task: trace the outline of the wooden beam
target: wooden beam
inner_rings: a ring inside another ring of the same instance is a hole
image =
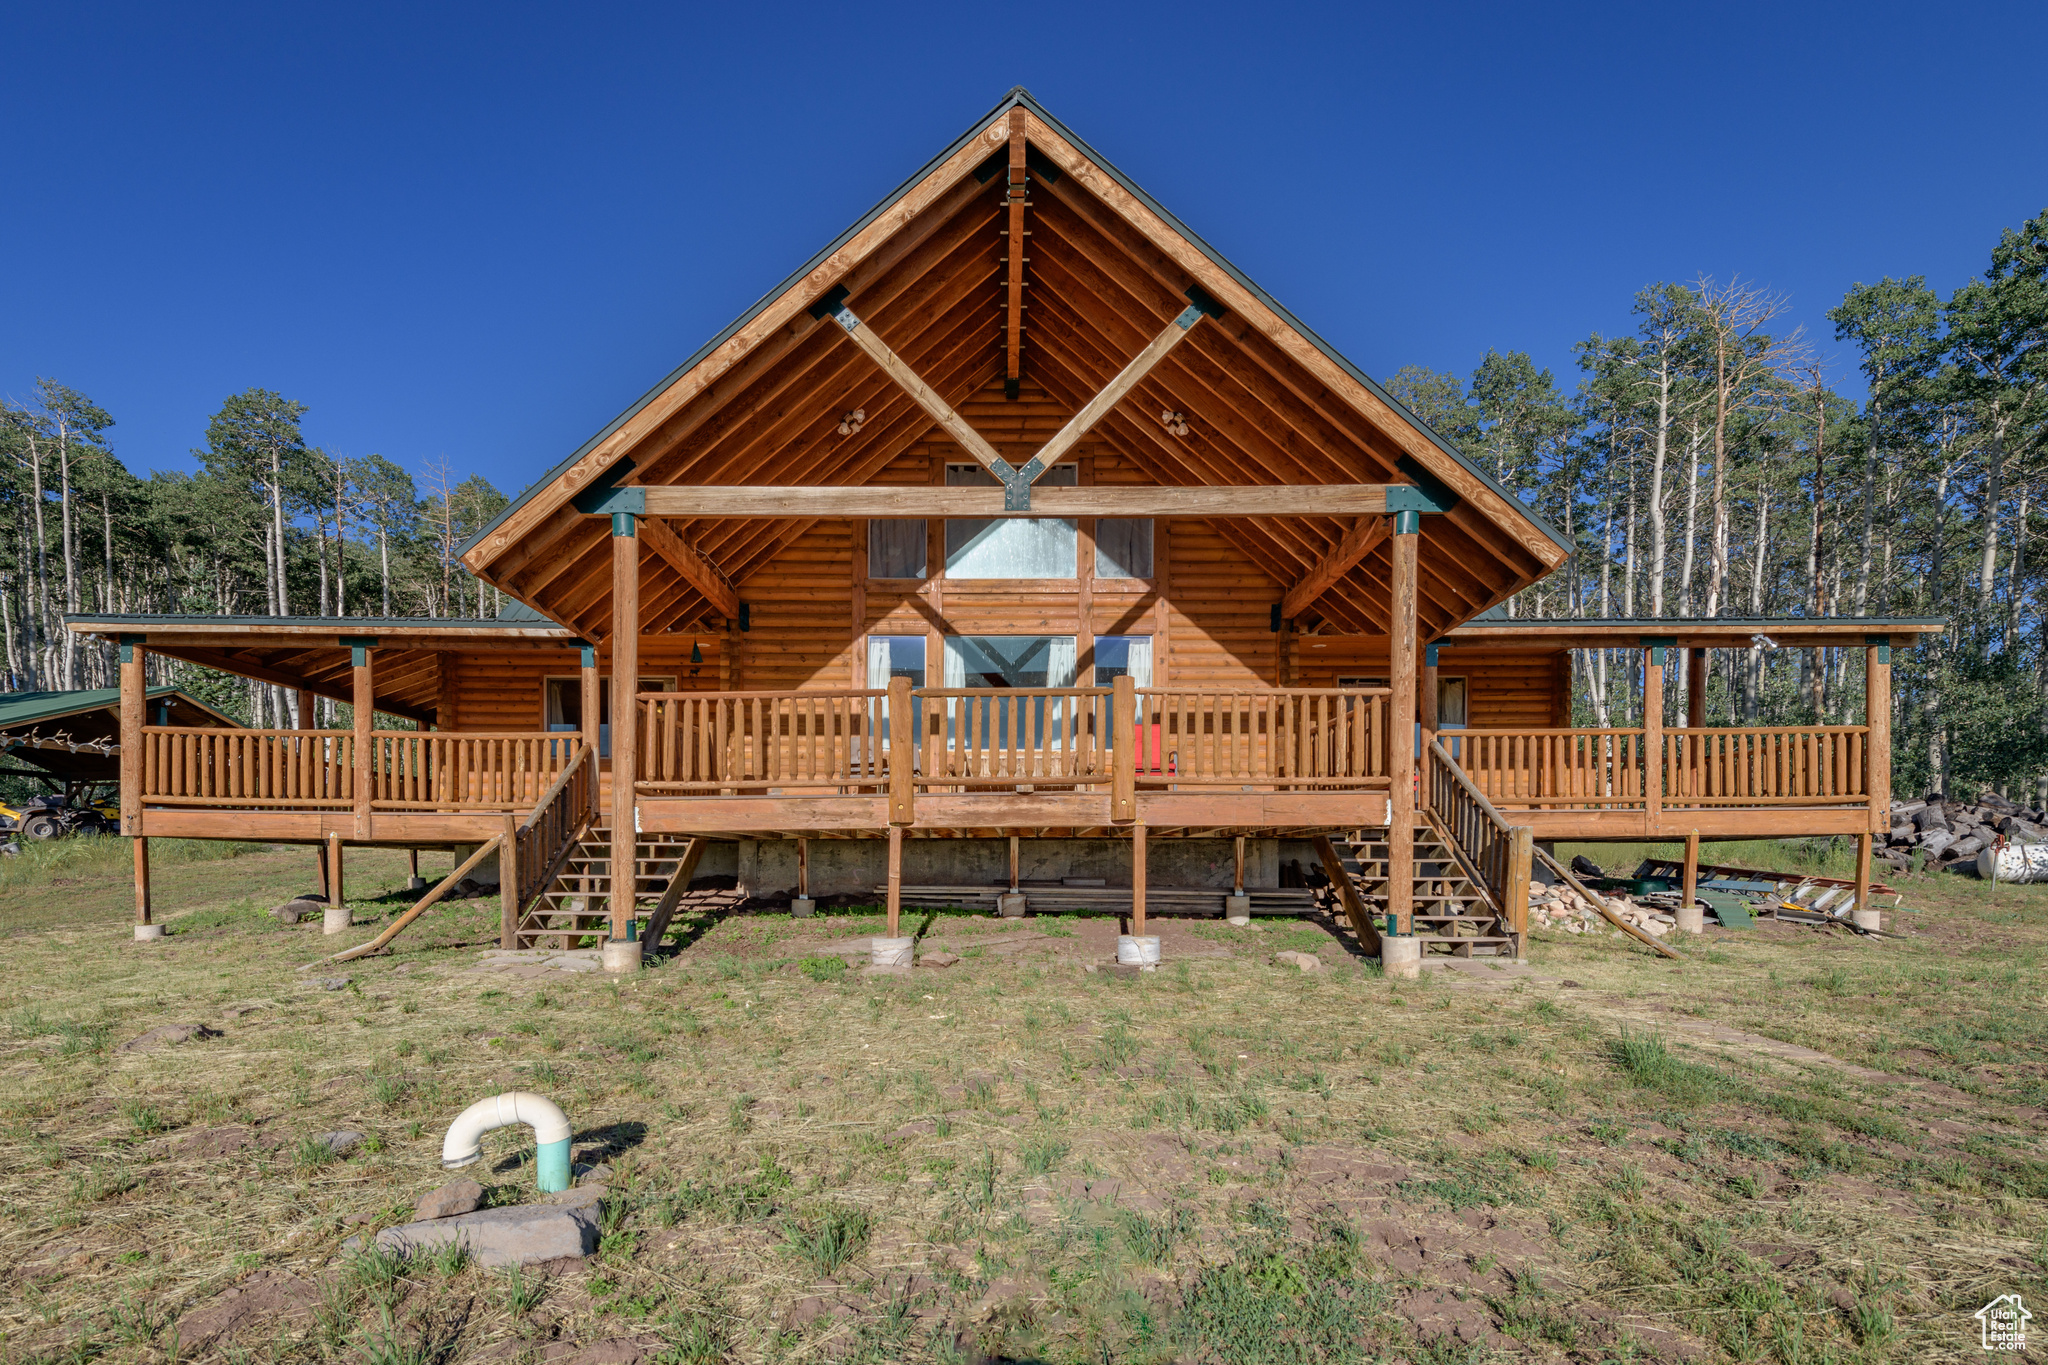
[[[968,453],[1000,480],[1012,466],[929,385],[866,324],[842,303],[831,316],[854,342]]]
[[[1158,363],[1183,341],[1204,315],[1199,307],[1191,305],[1164,328],[1034,456],[1032,462],[1041,466],[1039,477],[1065,454],[1112,408],[1134,389]]]
[[[641,520],[639,528],[640,535],[651,549],[665,561],[723,617],[734,619],[740,615],[740,604],[737,588],[716,563],[658,517],[648,517]]]
[[[1132,486],[1042,487],[1034,490],[1029,510],[1007,510],[1002,487],[868,486],[857,487],[705,486],[650,488],[643,490],[648,517],[861,519],[882,518],[1112,517],[1117,518],[1176,517],[1203,518],[1384,516],[1403,485],[1313,484],[1280,486]]]
[[[1317,565],[1287,591],[1282,601],[1282,617],[1289,619],[1299,616],[1391,534],[1391,521],[1385,517],[1361,518]]]
[[[635,795],[638,710],[640,551],[634,516],[622,513],[613,517],[612,551],[611,722],[612,790],[610,843],[609,936],[614,941],[627,940],[636,911],[638,833],[635,816]]]
[[[1021,109],[1012,109],[1009,126],[1009,156],[1006,201],[1008,242],[1006,256],[1007,295],[1006,302],[1006,345],[1007,349],[1005,397],[1017,398],[1021,381],[1022,324],[1025,253],[1025,210],[1029,194],[1026,164],[1026,142]]]
[[[145,664],[146,652],[142,644],[125,641],[119,645],[119,821],[122,834],[139,834],[138,817],[142,812],[143,738],[147,692]]]

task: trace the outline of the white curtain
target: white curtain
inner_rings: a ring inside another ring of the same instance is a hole
[[[1149,689],[1153,684],[1153,642],[1151,636],[1134,636],[1128,638],[1128,652],[1127,669],[1137,689]]]
[[[868,689],[887,690],[891,673],[891,653],[889,637],[870,635],[867,642],[867,685]]]
[[[1076,637],[1050,637],[1049,650],[1047,686],[1056,688],[1071,687],[1075,685],[1077,660]]]
[[[966,681],[966,659],[962,642],[956,637],[948,637],[944,639],[943,684],[946,689],[964,688]]]

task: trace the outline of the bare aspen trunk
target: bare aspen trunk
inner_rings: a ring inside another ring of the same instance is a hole
[[[1696,418],[1691,425],[1687,448],[1688,470],[1687,479],[1688,483],[1684,545],[1680,578],[1683,613],[1688,616],[1695,615],[1697,601],[1694,576],[1699,482],[1699,448],[1702,434]]]
[[[1994,603],[1999,534],[1998,513],[2003,494],[2004,444],[2000,433],[1996,432],[1987,452],[1986,480],[1982,507],[1983,539],[1978,575],[1978,609],[1988,612]]]
[[[1671,372],[1668,348],[1660,348],[1659,355],[1656,429],[1653,443],[1648,502],[1651,541],[1650,552],[1650,587],[1651,615],[1656,618],[1664,617],[1666,557],[1666,520],[1664,504],[1664,482],[1670,425]]]
[[[1874,399],[1870,439],[1866,447],[1862,493],[1861,554],[1857,579],[1855,616],[1868,616],[1873,562],[1878,449],[1878,425],[1882,415],[1880,406]]]
[[[2019,628],[2028,536],[2028,522],[2031,487],[2022,482],[2015,526],[2014,543],[2007,567],[2007,599],[2004,632],[2004,648],[2010,654],[2016,647]]]
[[[390,562],[388,544],[388,529],[380,521],[379,530],[379,541],[381,576],[381,615],[388,619],[391,614],[391,585]]]

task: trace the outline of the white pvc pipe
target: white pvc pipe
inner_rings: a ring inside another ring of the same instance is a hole
[[[568,1150],[572,1130],[564,1112],[549,1099],[532,1092],[508,1092],[476,1102],[455,1118],[444,1138],[442,1158],[445,1168],[459,1168],[480,1158],[482,1133],[523,1123],[534,1128],[540,1188],[545,1192],[566,1189],[569,1171]]]

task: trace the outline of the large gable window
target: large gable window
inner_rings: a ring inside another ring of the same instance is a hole
[[[967,580],[1068,579],[1077,578],[1077,523],[1072,519],[1046,518],[1005,518],[997,519],[950,519],[945,522],[946,577]],[[946,486],[1000,486],[994,475],[978,464],[947,464]],[[1077,486],[1078,466],[1069,463],[1052,466],[1038,481],[1039,486]]]

